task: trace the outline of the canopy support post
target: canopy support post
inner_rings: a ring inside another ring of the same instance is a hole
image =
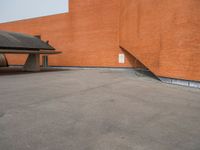
[[[29,54],[29,55],[24,66],[24,71],[26,71],[35,72],[40,71],[40,54]]]

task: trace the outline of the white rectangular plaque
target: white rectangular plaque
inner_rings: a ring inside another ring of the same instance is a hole
[[[124,64],[125,62],[125,54],[119,54],[119,62],[120,64]]]

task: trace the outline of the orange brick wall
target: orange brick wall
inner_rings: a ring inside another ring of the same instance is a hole
[[[142,66],[134,57],[127,53],[126,54],[126,64],[118,64],[118,54],[122,52],[119,46],[119,18],[120,0],[70,0],[70,4],[69,13],[50,16],[8,23],[0,24],[0,29],[4,30],[20,32],[35,35],[41,35],[42,40],[49,40],[51,45],[52,45],[58,50],[64,52],[60,55],[50,56],[50,65],[59,66],[90,66],[113,67],[137,67]],[[7,55],[10,64],[22,64],[25,62],[26,56],[16,55]]]
[[[158,76],[200,81],[200,0],[121,0],[120,15],[120,45],[144,64],[148,68]]]

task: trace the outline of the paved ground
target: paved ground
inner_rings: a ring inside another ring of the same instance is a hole
[[[130,70],[65,70],[67,71],[45,72],[29,74],[0,74],[0,150],[200,150],[200,90],[172,85],[163,84],[156,80]]]

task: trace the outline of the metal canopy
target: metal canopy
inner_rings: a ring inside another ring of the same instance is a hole
[[[6,49],[19,50],[55,50],[55,48],[54,48],[47,43],[43,41],[36,37],[24,34],[12,32],[2,31],[0,29],[0,49]]]

